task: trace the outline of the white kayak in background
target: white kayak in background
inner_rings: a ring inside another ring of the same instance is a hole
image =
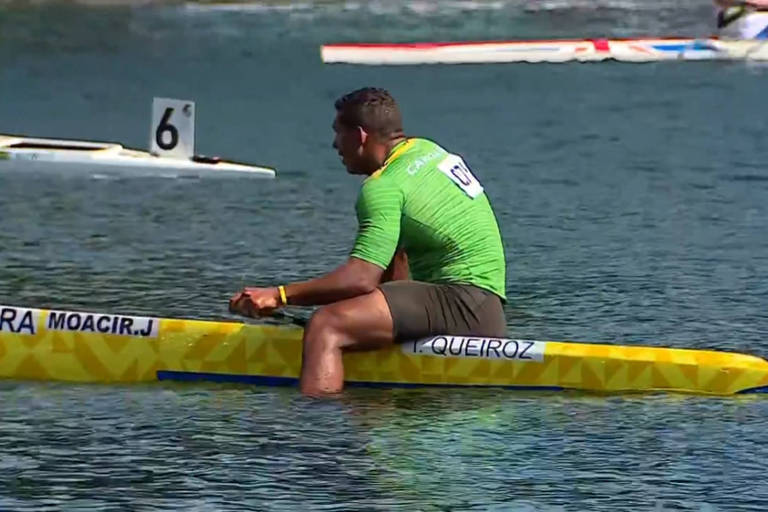
[[[30,137],[0,134],[0,172],[7,169],[20,170],[45,170],[82,171],[94,173],[139,175],[222,176],[245,176],[265,178],[275,178],[275,170],[271,168],[227,161],[216,157],[194,155],[194,102],[155,98],[153,105],[153,120],[149,152],[124,147],[118,143]]]
[[[175,158],[156,156],[148,152],[124,148],[121,144],[114,143],[20,137],[16,136],[0,135],[0,171],[4,168],[3,161],[18,163],[15,167],[22,171],[27,163],[33,168],[68,168],[91,172],[105,172],[147,175],[162,171],[193,175],[245,175],[268,178],[275,178],[275,171],[270,168],[234,163],[211,158],[196,156],[189,158]]]

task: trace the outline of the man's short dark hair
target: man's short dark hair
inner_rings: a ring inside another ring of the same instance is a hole
[[[400,112],[396,102],[389,92],[381,88],[365,87],[344,95],[335,102],[335,107],[339,115],[339,121],[348,127],[360,126],[370,133],[383,137],[389,138],[403,135],[402,120]]]

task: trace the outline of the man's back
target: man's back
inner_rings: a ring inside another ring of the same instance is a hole
[[[457,283],[472,284],[505,298],[505,261],[503,247],[496,220],[484,190],[460,157],[451,154],[436,144],[426,139],[411,138],[396,146],[382,168],[367,179],[361,190],[357,206],[361,229],[352,255],[386,266],[393,250],[398,245],[406,250],[413,280],[433,283]]]

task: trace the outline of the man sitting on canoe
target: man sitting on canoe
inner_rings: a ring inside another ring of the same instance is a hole
[[[719,36],[728,39],[768,39],[768,0],[713,0],[718,8],[717,21]]]
[[[367,176],[361,187],[356,206],[359,228],[354,246],[347,261],[327,275],[311,280],[270,288],[245,288],[230,299],[230,311],[250,316],[265,314],[283,305],[324,305],[315,312],[304,331],[300,388],[308,395],[334,394],[343,389],[344,374],[341,351],[381,349],[398,342],[439,334],[504,337],[506,328],[502,303],[505,299],[505,257],[497,223],[485,191],[461,157],[450,153],[430,140],[405,137],[398,105],[386,90],[363,87],[335,101],[334,145],[349,173]]]

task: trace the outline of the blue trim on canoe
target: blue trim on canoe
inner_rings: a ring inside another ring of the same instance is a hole
[[[682,43],[664,43],[651,45],[651,47],[658,51],[667,52],[701,51],[718,51],[718,48],[705,41],[692,41],[694,42]]]
[[[292,386],[298,384],[298,379],[289,377],[281,377],[216,373],[192,372],[162,370],[157,372],[157,379],[163,381],[183,381],[187,382],[204,381],[224,383],[239,383],[270,386]],[[360,382],[346,382],[347,387],[388,388],[413,388],[436,387],[489,387],[525,391],[563,391],[564,388],[557,386],[517,386],[483,385],[441,384],[407,383]]]
[[[761,387],[749,388],[738,391],[737,394],[764,394],[768,393],[768,386],[759,386]]]
[[[765,28],[755,36],[755,39],[763,40],[768,39],[768,27]]]
[[[158,380],[187,381],[191,382],[196,381],[206,381],[226,383],[238,383],[255,384],[271,386],[289,386],[298,384],[298,379],[286,377],[275,377],[252,375],[246,375],[215,373],[175,371],[163,371],[161,370],[156,373]]]

